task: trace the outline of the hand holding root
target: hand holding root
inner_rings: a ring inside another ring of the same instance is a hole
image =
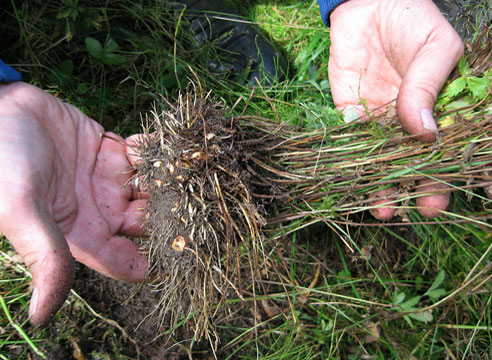
[[[331,43],[329,69],[329,74],[335,106],[345,111],[353,109],[362,117],[370,110],[384,107],[396,99],[398,117],[404,129],[416,138],[424,142],[434,142],[437,128],[432,112],[437,95],[463,53],[463,45],[459,36],[431,0],[352,0],[339,5],[331,15]],[[438,194],[420,197],[416,200],[420,213],[428,218],[438,216],[449,204],[449,192],[442,193],[446,186],[442,184],[426,180],[419,185],[420,190],[431,193],[442,191]],[[377,219],[390,219],[394,214],[395,208],[378,207],[374,209],[373,214]],[[390,188],[377,195],[384,198],[394,193],[396,189]],[[377,200],[374,205],[383,204],[389,200]]]
[[[0,230],[23,258],[33,277],[33,292],[30,307],[30,319],[33,324],[43,323],[59,308],[66,298],[70,289],[74,271],[73,258],[106,275],[118,279],[130,281],[142,281],[145,275],[147,263],[135,244],[128,239],[117,235],[140,235],[143,231],[139,221],[140,215],[139,209],[145,206],[145,200],[135,199],[131,188],[122,186],[132,175],[127,147],[122,139],[112,134],[121,141],[117,142],[99,136],[105,131],[102,127],[75,108],[33,86],[18,82],[0,86],[0,212]]]

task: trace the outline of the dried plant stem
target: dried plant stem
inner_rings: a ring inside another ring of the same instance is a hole
[[[346,124],[307,133],[298,128],[256,116],[240,116],[226,119],[218,104],[191,83],[188,92],[180,95],[176,104],[168,104],[168,110],[153,113],[145,119],[146,135],[134,150],[143,159],[138,168],[139,183],[150,195],[145,220],[149,235],[143,246],[150,259],[149,279],[161,299],[154,312],[161,328],[168,324],[174,329],[184,322],[189,326],[195,339],[206,338],[212,345],[217,337],[215,327],[217,319],[227,318],[230,297],[246,300],[244,294],[250,294],[256,303],[257,287],[264,287],[259,267],[260,261],[265,265],[276,248],[265,250],[263,226],[298,221],[296,227],[284,230],[283,235],[322,221],[342,238],[349,249],[353,249],[351,240],[341,225],[356,224],[347,219],[349,215],[374,208],[375,192],[393,186],[396,192],[385,206],[396,207],[404,223],[408,223],[407,212],[414,207],[412,200],[430,193],[418,182],[423,178],[434,184],[446,184],[439,192],[460,191],[487,204],[492,202],[485,197],[474,193],[474,188],[492,189],[492,115],[484,112],[466,118],[456,115],[453,124],[439,130],[435,144],[423,144],[404,134],[395,117],[386,120],[386,126],[374,121]],[[463,215],[442,213],[454,217],[453,222],[473,222],[479,226],[492,228],[488,220],[492,218],[490,210],[479,214]],[[287,286],[298,286],[288,278],[280,276],[281,285],[287,293]],[[267,219],[267,208],[274,203],[277,213]],[[272,263],[273,271],[279,274],[287,270]],[[295,320],[294,308],[290,303],[291,310]]]

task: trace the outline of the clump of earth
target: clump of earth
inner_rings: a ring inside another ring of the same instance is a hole
[[[142,191],[150,195],[144,218],[148,236],[143,241],[142,248],[149,258],[149,281],[159,300],[151,315],[156,318],[158,328],[174,328],[182,321],[186,321],[198,341],[204,336],[211,342],[215,337],[214,319],[228,316],[228,299],[242,299],[243,288],[251,286],[258,257],[262,255],[262,227],[265,223],[265,205],[276,195],[261,195],[275,193],[274,186],[265,174],[265,165],[272,146],[279,142],[280,138],[267,132],[254,129],[254,121],[246,125],[238,118],[226,118],[220,105],[190,85],[189,91],[181,95],[175,104],[168,103],[168,110],[153,112],[146,117],[144,128],[145,136],[135,145],[135,152],[142,160],[137,167],[137,181]]]

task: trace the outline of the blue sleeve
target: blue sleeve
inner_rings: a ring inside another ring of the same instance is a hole
[[[1,59],[0,61],[0,83],[5,83],[18,81],[22,80],[22,77],[20,73],[13,69],[2,61]]]
[[[318,0],[318,1],[320,12],[322,19],[326,26],[330,26],[330,22],[329,17],[330,13],[340,4],[346,0]]]

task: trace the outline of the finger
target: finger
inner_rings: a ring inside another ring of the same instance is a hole
[[[129,162],[133,167],[138,167],[142,160],[138,153],[137,149],[141,147],[148,138],[148,136],[144,134],[135,134],[125,139],[127,146],[126,151],[126,155]]]
[[[395,202],[396,196],[397,191],[395,187],[391,187],[386,189],[379,191],[372,195],[372,198],[376,200],[370,202],[371,209],[369,211],[376,219],[381,220],[387,220],[391,219],[394,215],[396,210],[395,206]]]
[[[74,262],[68,246],[62,233],[49,214],[38,206],[28,206],[18,202],[6,213],[2,211],[0,215],[0,229],[9,240],[18,253],[22,256],[26,265],[32,275],[33,289],[29,312],[30,322],[35,325],[44,323],[59,309],[67,297],[74,277]],[[21,222],[13,219],[23,219]]]
[[[120,229],[117,233],[128,236],[140,236],[144,235],[145,231],[143,224],[144,211],[147,205],[147,200],[142,199],[140,200],[135,200],[130,202],[128,207],[123,214],[123,221]]]
[[[435,101],[438,94],[453,69],[463,54],[463,44],[460,38],[448,22],[444,20],[441,24],[432,31],[426,42],[417,53],[405,74],[397,98],[397,110],[399,119],[404,129],[422,142],[434,142],[437,126],[432,114]]]
[[[144,142],[148,139],[148,136],[144,134],[136,134],[124,139],[127,145],[126,150],[126,156],[128,161],[133,168],[138,168],[142,164],[142,160],[139,155],[139,151],[138,149],[142,147]],[[146,189],[142,187],[142,182],[140,177],[136,177],[135,180],[130,183],[132,189],[132,193],[131,200],[140,199],[146,199],[150,196],[146,193]]]
[[[98,178],[106,180],[109,184],[117,184],[117,186],[121,186],[127,182],[134,174],[129,165],[131,165],[126,156],[127,147],[124,139],[118,135],[110,132],[106,132],[100,144],[100,147],[98,153],[96,166],[94,170],[94,173]],[[130,190],[128,190],[128,196],[130,196]]]
[[[447,209],[450,201],[451,192],[449,186],[429,179],[419,181],[418,193],[428,193],[433,195],[420,196],[416,200],[416,205],[420,214],[428,218],[433,218],[442,215],[442,212]]]
[[[96,203],[106,219],[112,224],[117,224],[110,229],[115,233],[119,228],[119,219],[123,210],[127,207],[130,200],[134,195],[134,190],[132,184],[131,178],[134,174],[126,157],[126,146],[123,139],[116,135],[111,133],[106,133],[100,144],[96,162],[91,180],[92,184],[92,190]]]
[[[69,241],[71,251],[76,260],[97,271],[106,276],[119,280],[134,282],[144,281],[147,268],[147,259],[140,253],[137,245],[127,238],[116,236],[107,238],[104,242],[100,242],[87,246],[84,242],[78,241]]]
[[[147,199],[151,196],[150,195],[147,191],[147,187],[143,185],[142,177],[140,176],[139,176],[129,183],[129,187],[130,186],[132,191],[131,195],[130,200],[136,200]]]

